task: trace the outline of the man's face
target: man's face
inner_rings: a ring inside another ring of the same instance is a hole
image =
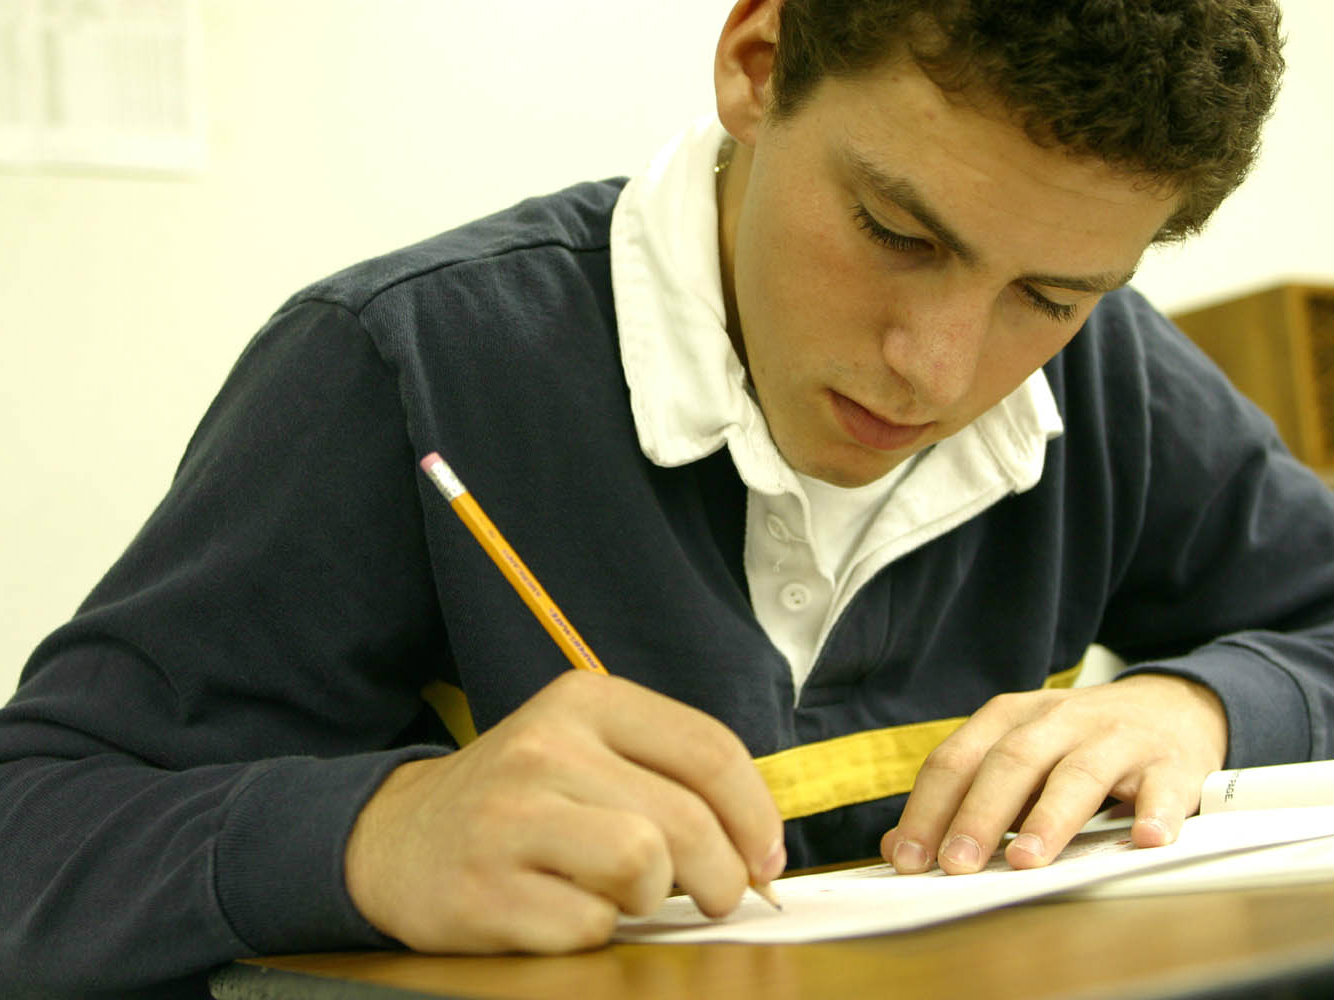
[[[776,444],[794,469],[841,486],[868,484],[920,450],[956,432],[1010,393],[1071,340],[1102,293],[1126,282],[1150,240],[1175,207],[1175,197],[1102,164],[1038,146],[1001,117],[949,99],[914,66],[896,63],[864,78],[824,81],[804,107],[788,121],[761,120],[723,176],[721,225],[725,284],[731,301],[730,333],[745,361]]]

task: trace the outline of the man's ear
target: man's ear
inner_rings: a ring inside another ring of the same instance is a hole
[[[782,0],[737,0],[723,28],[716,51],[714,69],[717,108],[720,121],[731,136],[745,145],[753,145],[757,129],[767,110]]]

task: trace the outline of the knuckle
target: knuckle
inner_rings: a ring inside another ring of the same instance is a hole
[[[1044,757],[1044,750],[1048,745],[1046,739],[1036,726],[1025,726],[1008,733],[996,742],[989,752],[991,756],[1009,767],[1030,770]]]
[[[605,702],[610,685],[618,685],[624,683],[620,679],[597,674],[587,670],[574,669],[563,671],[552,680],[540,694],[546,699],[553,700],[582,711],[590,705]]]
[[[664,838],[655,825],[641,817],[629,817],[607,848],[606,862],[610,878],[617,884],[629,885],[638,881],[656,868],[663,867],[662,861],[665,850]]]
[[[989,713],[1002,712],[1012,708],[1019,697],[1019,693],[1006,691],[995,695],[987,700],[980,711]]]
[[[1027,700],[1032,696],[1033,692],[1017,692],[1009,691],[994,695],[987,700],[977,714],[982,715],[999,715],[1006,718],[1011,717],[1024,708]]]
[[[618,909],[606,901],[590,897],[576,911],[566,928],[565,938],[555,950],[559,952],[590,949],[604,944],[609,940],[617,925]]]
[[[1044,713],[1049,713],[1069,699],[1070,691],[1039,689],[1038,690],[1001,692],[993,696],[987,701],[979,712],[998,716],[1017,725],[1021,720],[1031,718]]]
[[[922,767],[923,771],[943,774],[951,776],[959,776],[971,773],[975,770],[981,755],[975,748],[961,740],[946,740],[931,751],[926,758]]]
[[[1069,696],[1069,692],[1060,692],[1064,697],[1054,698],[1044,705],[1043,716],[1054,724],[1086,731],[1095,723],[1101,730],[1110,727],[1119,727],[1120,721],[1114,716],[1108,718],[1095,712],[1096,706],[1085,699]]]
[[[716,817],[703,800],[691,795],[683,797],[683,801],[670,811],[668,836],[677,852],[694,854],[721,837],[721,828]]]
[[[572,762],[566,760],[569,754],[566,743],[552,726],[538,722],[534,722],[515,729],[499,749],[497,762],[503,770],[520,775],[538,775],[572,766]]]
[[[1083,754],[1071,754],[1057,764],[1053,771],[1059,772],[1062,778],[1105,788],[1111,784],[1111,777],[1105,773],[1105,764],[1096,758]]]
[[[737,736],[721,724],[703,726],[692,743],[691,749],[700,772],[707,777],[719,776],[742,762],[749,764],[750,758],[743,744]]]
[[[545,690],[554,696],[567,697],[574,697],[584,690],[584,681],[587,679],[583,672],[575,670],[564,670],[555,676],[546,686]]]

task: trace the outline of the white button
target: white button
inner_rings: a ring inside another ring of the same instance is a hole
[[[777,515],[772,513],[767,516],[765,521],[768,532],[775,540],[782,542],[789,542],[792,538],[791,533],[783,520]]]
[[[811,594],[808,587],[800,583],[790,583],[783,587],[779,595],[782,606],[789,612],[798,612],[804,610],[809,604],[811,600]]]

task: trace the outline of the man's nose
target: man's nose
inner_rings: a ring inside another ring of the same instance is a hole
[[[887,366],[907,383],[912,393],[915,412],[904,417],[927,417],[962,400],[973,385],[992,319],[992,298],[966,289],[947,289],[938,285],[907,302],[897,301],[895,314],[882,333],[882,353]]]

